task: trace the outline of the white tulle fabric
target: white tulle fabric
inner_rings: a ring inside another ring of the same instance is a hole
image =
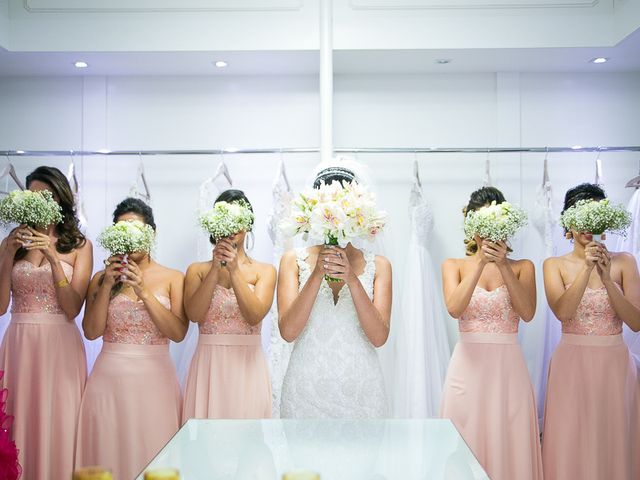
[[[357,419],[385,417],[388,413],[383,375],[377,353],[362,329],[348,287],[344,286],[335,305],[331,287],[323,281],[306,326],[297,339],[293,349],[283,384],[281,403],[281,417],[286,418],[346,418]],[[375,276],[375,254],[365,251],[366,266],[359,278],[369,297],[373,298],[373,284]],[[296,249],[300,289],[304,287],[311,274],[311,268],[307,261],[308,249]]]
[[[401,418],[420,418],[438,416],[442,388],[451,352],[449,347],[440,292],[438,290],[434,267],[428,247],[433,228],[433,214],[431,208],[424,199],[421,187],[415,180],[410,194],[409,209],[411,220],[411,234],[407,252],[407,267],[402,290],[399,315],[395,319],[397,328],[395,340],[396,352],[393,395],[394,416]]]
[[[633,220],[626,237],[620,237],[616,247],[616,251],[624,251],[632,253],[635,257],[637,262],[640,263],[640,189],[636,189],[630,200],[627,208],[632,214]],[[623,337],[633,356],[638,369],[640,369],[640,334],[632,331],[626,324],[623,327]]]
[[[286,177],[284,164],[282,159],[279,164],[277,173],[273,184],[272,197],[273,201],[272,208],[268,220],[268,232],[273,244],[273,253],[274,265],[278,266],[283,253],[292,248],[291,238],[285,236],[279,226],[279,222],[290,214],[290,210],[292,195]],[[283,379],[287,369],[292,349],[294,343],[288,343],[281,337],[278,325],[278,314],[276,301],[270,311],[271,324],[270,329],[269,360],[272,388],[272,418],[280,418],[280,403]]]

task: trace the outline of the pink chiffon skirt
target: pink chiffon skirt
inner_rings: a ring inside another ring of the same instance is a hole
[[[492,480],[542,480],[542,462],[535,399],[529,375],[516,334],[484,333],[474,333],[460,332],[460,339],[452,355],[444,386],[440,417],[450,418],[477,459]]]
[[[181,396],[175,368],[169,354],[169,345],[144,345],[104,342],[86,386],[80,411],[76,456],[76,467],[99,465],[112,469],[114,480],[133,480],[156,455],[178,430],[181,410]]]
[[[182,422],[192,418],[225,418],[230,419],[271,418],[271,389],[269,372],[261,346],[260,335],[200,334],[197,348],[191,363],[186,386]]]
[[[543,459],[545,480],[579,479],[584,480],[640,480],[640,387],[635,366],[621,335],[595,336],[563,334],[559,345],[551,358],[547,391],[543,436]]]
[[[0,369],[5,371],[1,386],[8,389],[6,412],[15,416],[12,428],[12,436],[19,451],[19,461],[23,469],[22,480],[55,480],[71,478],[74,463],[75,437],[82,392],[86,381],[86,360],[83,343],[76,324],[60,314],[34,313],[30,314],[14,313],[0,348]]]

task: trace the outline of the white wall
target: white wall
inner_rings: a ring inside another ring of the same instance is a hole
[[[226,147],[275,147],[318,146],[318,88],[316,76],[269,77],[184,77],[0,78],[0,149],[177,149]],[[539,146],[640,144],[640,73],[600,74],[508,74],[340,76],[335,79],[335,146]],[[158,261],[182,270],[195,259],[195,213],[199,183],[215,171],[219,158],[185,157],[144,158],[159,228]],[[436,265],[447,257],[463,255],[460,211],[470,192],[482,183],[485,155],[419,155],[425,194],[434,206],[436,227],[432,247]],[[391,213],[385,243],[400,287],[404,269],[403,246],[408,234],[407,208],[413,155],[359,154],[359,160],[369,165],[376,180],[381,204]],[[91,238],[109,222],[113,206],[126,195],[136,172],[137,158],[93,157],[79,161]],[[272,254],[265,224],[271,201],[270,187],[279,155],[229,156],[226,160],[237,187],[245,189],[257,212],[255,257],[268,262]],[[506,154],[492,156],[493,183],[504,191],[508,199],[530,208],[541,180],[543,154]],[[569,186],[594,179],[594,154],[551,154],[550,169],[558,201]],[[627,202],[632,192],[622,185],[638,171],[639,154],[610,153],[602,155],[607,191],[615,201]],[[285,156],[289,176],[294,186],[301,187],[317,158],[314,154]],[[533,230],[516,243],[514,255],[541,259],[544,250]],[[67,158],[40,159],[24,158],[13,161],[22,177],[40,163],[67,168]],[[536,355],[538,329],[535,323],[525,329],[533,346],[527,355],[533,375],[539,367]],[[455,323],[449,322],[450,340],[455,342]]]

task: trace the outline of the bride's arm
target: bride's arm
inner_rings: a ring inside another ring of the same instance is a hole
[[[288,342],[293,342],[299,335],[305,327],[314,304],[323,278],[323,273],[319,267],[320,262],[318,261],[303,289],[299,292],[298,270],[295,251],[288,251],[281,259],[277,285],[277,299],[279,315],[279,327],[282,338]],[[317,259],[321,259],[320,253]]]

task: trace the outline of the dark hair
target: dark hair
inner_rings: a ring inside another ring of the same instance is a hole
[[[118,218],[124,214],[131,213],[138,215],[143,218],[144,223],[152,227],[155,232],[156,226],[154,219],[152,208],[146,203],[139,199],[131,197],[127,197],[117,205],[113,213],[113,223],[116,223]]]
[[[582,183],[568,190],[565,195],[564,204],[562,212],[563,213],[568,209],[575,205],[579,200],[602,200],[606,198],[606,195],[603,189],[597,184],[586,183]],[[565,228],[565,234],[569,231]]]
[[[57,252],[65,254],[70,252],[75,249],[84,246],[86,242],[86,236],[80,231],[79,224],[79,220],[76,212],[75,199],[68,180],[64,174],[58,169],[54,167],[44,166],[38,167],[26,177],[26,184],[27,188],[35,181],[39,181],[46,184],[51,191],[61,208],[62,222],[55,225],[54,229],[57,236],[56,248]],[[20,248],[16,255],[16,259],[20,259],[27,255],[26,249]]]
[[[318,189],[322,183],[329,185],[335,181],[343,183],[352,183],[355,179],[355,174],[350,170],[343,167],[329,167],[320,171],[317,175],[314,181],[313,188]]]
[[[485,186],[471,193],[468,204],[463,209],[463,214],[466,218],[468,212],[477,210],[485,206],[491,204],[494,200],[497,205],[506,201],[506,200],[503,194],[499,189],[489,186]],[[470,256],[475,254],[478,250],[478,246],[474,239],[466,240],[465,238],[466,255]]]
[[[246,195],[242,190],[234,189],[229,189],[220,193],[220,195],[215,199],[214,204],[223,201],[229,203],[236,203],[240,202],[245,203],[253,213],[253,208]],[[210,242],[215,245],[215,239],[210,235]],[[253,219],[250,226],[253,227]]]

